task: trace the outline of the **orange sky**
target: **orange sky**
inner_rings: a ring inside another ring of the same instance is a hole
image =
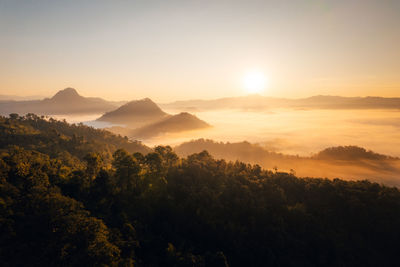
[[[400,1],[380,0],[360,0],[236,1],[39,1],[1,1],[0,6],[0,94],[17,95],[38,95],[49,96],[66,87],[75,87],[83,96],[98,96],[115,100],[125,100],[149,97],[159,102],[195,98],[212,98],[243,95],[247,93],[243,87],[242,80],[247,71],[256,69],[268,76],[269,84],[262,95],[285,97],[303,97],[322,94],[352,96],[378,95],[383,96],[400,96]]]

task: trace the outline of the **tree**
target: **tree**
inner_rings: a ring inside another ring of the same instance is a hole
[[[93,181],[97,175],[100,170],[102,165],[102,161],[100,156],[98,153],[90,152],[92,153],[88,153],[84,158],[84,159],[86,162],[86,174],[89,180],[89,184],[91,188],[92,187]]]
[[[138,189],[139,185],[139,179],[138,174],[140,170],[140,167],[135,158],[123,149],[118,149],[113,155],[113,160],[112,165],[114,169],[115,167],[116,172],[115,174],[117,182],[117,186],[119,187],[121,191],[125,192],[130,191],[135,188]]]

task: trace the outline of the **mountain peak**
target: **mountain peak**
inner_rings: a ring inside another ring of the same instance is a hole
[[[134,112],[149,113],[155,112],[160,113],[164,113],[158,106],[157,104],[153,102],[150,98],[143,98],[145,99],[131,101],[122,106],[118,109],[115,111],[130,112]]]
[[[182,112],[180,113],[174,116],[177,116],[175,117],[190,118],[188,117],[192,118],[196,117],[197,118],[196,116],[187,112]]]
[[[55,100],[70,101],[81,97],[76,90],[77,89],[71,88],[66,88],[64,89],[59,91],[50,99]]]
[[[104,121],[119,124],[121,124],[138,127],[138,125],[142,126],[143,124],[150,123],[164,118],[169,115],[161,110],[159,106],[150,99],[145,97],[144,99],[131,101],[112,111],[106,113],[97,120]]]

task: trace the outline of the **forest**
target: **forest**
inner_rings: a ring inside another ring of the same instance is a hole
[[[223,159],[233,161],[237,160],[252,164],[257,164],[266,169],[276,169],[287,172],[295,172],[298,176],[305,177],[323,177],[332,179],[340,177],[345,180],[352,180],[367,179],[374,182],[381,183],[392,186],[400,186],[399,178],[400,168],[400,158],[377,153],[362,147],[352,145],[329,147],[322,150],[309,156],[305,156],[285,154],[274,151],[279,149],[278,145],[270,146],[245,141],[239,142],[219,142],[209,139],[198,139],[182,143],[172,148],[179,156],[183,157],[206,150],[217,159]]]
[[[398,262],[398,241],[400,237],[400,193],[398,189],[366,180],[350,181],[335,179],[296,177],[295,173],[263,169],[259,165],[213,158],[206,150],[180,158],[170,146],[148,147],[139,142],[80,124],[73,124],[31,114],[24,115],[12,114],[7,117],[0,117],[0,261],[2,266],[396,266]],[[325,151],[320,157],[332,154]],[[381,157],[371,153],[371,157]]]

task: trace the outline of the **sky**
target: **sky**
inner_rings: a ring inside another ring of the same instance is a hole
[[[263,74],[267,82],[260,93],[267,96],[296,98],[318,95],[367,96],[400,96],[400,0],[335,0],[217,1],[200,0],[196,1],[154,1],[102,0],[88,1],[0,0],[0,95],[38,95],[49,96],[66,87],[74,87],[84,96],[98,96],[112,100],[128,100],[149,97],[160,102],[189,99],[207,99],[245,95],[249,92],[242,83],[247,73],[256,71]]]

